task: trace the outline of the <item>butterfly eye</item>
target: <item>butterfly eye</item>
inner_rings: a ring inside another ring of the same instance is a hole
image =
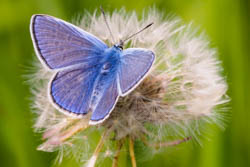
[[[123,44],[118,44],[114,45],[114,47],[120,50],[123,50]]]
[[[119,47],[122,51],[123,50],[123,46],[122,45],[118,45],[118,49]]]

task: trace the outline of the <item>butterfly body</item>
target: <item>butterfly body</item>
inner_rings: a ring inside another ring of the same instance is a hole
[[[143,79],[149,71],[154,61],[154,53],[148,50],[140,48],[129,48],[123,50],[120,44],[109,47],[99,39],[91,34],[69,23],[51,16],[43,15],[34,15],[31,20],[30,29],[34,47],[38,57],[41,62],[47,69],[56,72],[49,84],[48,95],[52,103],[59,111],[72,116],[82,117],[87,113],[92,112],[90,120],[90,124],[97,124],[103,122],[109,115],[114,108],[119,96],[125,96],[134,89]]]
[[[93,93],[91,99],[91,104],[90,106],[91,110],[94,110],[104,92],[110,85],[110,83],[115,82],[116,82],[116,77],[118,68],[120,64],[121,49],[115,46],[109,48],[104,51],[103,56],[99,69],[96,69],[98,74],[98,75],[94,83],[94,88]]]

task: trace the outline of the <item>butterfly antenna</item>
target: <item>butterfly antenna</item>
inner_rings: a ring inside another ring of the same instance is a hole
[[[100,8],[100,9],[102,13],[107,27],[111,36],[113,43],[114,41],[114,37],[112,33],[108,23],[106,17],[104,10],[101,5]]]
[[[124,42],[138,34],[148,28],[152,25],[153,25],[153,22],[149,24],[139,31],[131,35],[122,41],[121,40],[122,45]]]

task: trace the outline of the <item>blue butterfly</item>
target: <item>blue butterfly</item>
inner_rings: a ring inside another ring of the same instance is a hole
[[[124,96],[131,92],[143,79],[149,71],[154,61],[155,57],[153,52],[142,48],[130,48],[123,50],[123,42],[109,47],[102,41],[93,35],[69,23],[51,16],[45,15],[33,15],[31,19],[30,29],[32,39],[36,54],[43,65],[50,70],[55,71],[55,75],[49,84],[49,96],[53,105],[60,111],[66,114],[81,117],[92,111],[92,114],[89,123],[93,125],[100,123],[107,119],[114,108],[119,96]]]

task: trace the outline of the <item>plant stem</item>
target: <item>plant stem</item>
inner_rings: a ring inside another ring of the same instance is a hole
[[[117,145],[117,149],[113,160],[112,167],[118,167],[118,162],[120,154],[121,149],[124,143],[124,141],[120,141],[122,140],[118,141]]]
[[[132,138],[130,136],[129,138],[129,150],[131,159],[132,167],[136,167],[136,161],[134,151],[134,142]]]
[[[101,137],[101,138],[92,156],[86,166],[87,167],[94,167],[98,156],[103,146],[105,139],[108,137],[110,130],[106,130]]]

